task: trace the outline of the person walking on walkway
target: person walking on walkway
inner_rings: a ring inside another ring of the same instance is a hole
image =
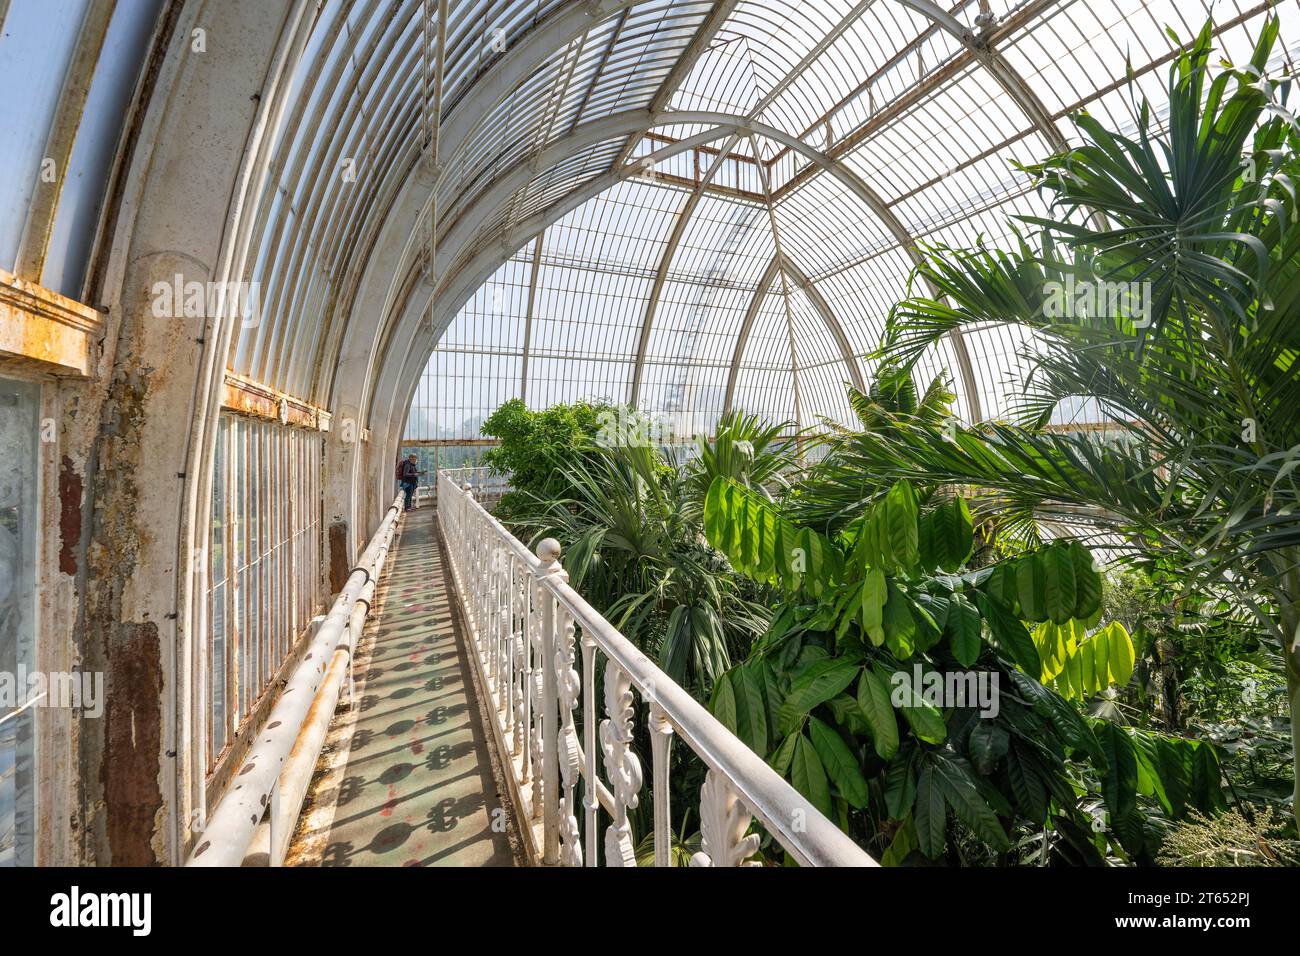
[[[398,478],[404,494],[404,511],[408,512],[413,509],[413,496],[418,484],[420,476],[428,473],[418,468],[418,459],[416,454],[412,453],[409,457],[399,463],[398,472]]]

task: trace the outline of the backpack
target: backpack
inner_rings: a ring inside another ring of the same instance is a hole
[[[397,462],[395,479],[400,482],[402,481],[404,477],[403,473],[406,460],[404,457]]]

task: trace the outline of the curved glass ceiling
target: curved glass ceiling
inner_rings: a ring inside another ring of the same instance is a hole
[[[554,113],[537,118],[508,167],[598,120],[588,91],[606,89],[605,114],[640,106],[661,112],[644,130],[591,144],[504,194],[485,186],[473,201],[493,203],[473,251],[518,238],[517,225],[532,220],[543,227],[447,316],[434,301],[434,322],[447,324],[416,391],[406,432],[409,439],[475,438],[480,421],[504,400],[521,396],[533,407],[586,398],[633,402],[688,432],[708,428],[728,406],[806,425],[850,415],[842,383],[868,381],[872,370],[861,357],[875,346],[889,308],[904,295],[916,244],[1007,240],[1009,217],[1045,212],[1014,162],[1043,158],[1067,140],[1066,113],[1084,108],[1120,129],[1133,123],[1134,107],[1122,82],[1130,62],[1144,91],[1158,93],[1174,45],[1164,27],[1189,39],[1210,12],[1210,4],[1185,0],[928,4],[893,1],[743,2],[639,5],[608,20],[535,80],[549,91]],[[1007,326],[972,330],[930,355],[918,375],[950,372],[964,419],[997,417],[1024,376],[1016,354],[1023,344]],[[1221,51],[1240,56],[1270,4],[1235,1],[1213,5]],[[619,99],[604,78],[613,54],[626,66],[633,18],[638,54],[662,69],[677,52],[676,86],[655,90],[625,71]],[[563,201],[603,181],[610,182],[569,211]],[[1089,416],[1082,404],[1069,417]]]
[[[888,309],[904,295],[916,243],[1005,242],[1009,217],[1045,212],[1013,162],[1045,158],[1069,136],[1065,113],[1084,108],[1121,128],[1134,122],[1130,93],[1120,87],[1130,62],[1144,91],[1158,93],[1173,46],[1165,26],[1190,39],[1212,8],[1200,0],[957,3],[744,0],[735,4],[642,4],[608,20],[535,79],[550,95],[513,163],[599,118],[590,91],[602,89],[605,114],[638,106],[663,110],[653,127],[588,146],[505,195],[478,194],[495,205],[475,249],[519,236],[511,229],[615,172],[608,186],[557,218],[507,260],[450,316],[433,315],[447,324],[416,391],[406,432],[410,439],[475,438],[480,421],[505,399],[522,396],[533,408],[583,398],[632,401],[688,432],[709,428],[724,409],[734,407],[804,424],[849,416],[843,383],[871,377],[862,356],[876,345]],[[997,417],[1023,377],[1014,330],[989,326],[931,354],[918,375],[950,372],[964,419]],[[1270,4],[1235,0],[1212,5],[1221,51],[1239,57]],[[618,97],[604,71],[643,58],[663,71],[674,54],[679,64],[671,90],[633,83],[639,72],[625,70]],[[652,164],[644,158],[712,132],[719,135]],[[717,133],[737,116],[746,129]],[[1292,3],[1275,5],[1285,17],[1298,11]]]
[[[479,420],[510,396],[537,406],[589,397],[634,403],[687,433],[706,428],[729,406],[807,425],[848,416],[843,384],[869,382],[871,352],[924,244],[1007,240],[1010,217],[1045,212],[1014,162],[1038,160],[1069,143],[1068,113],[1086,108],[1114,129],[1133,126],[1134,103],[1124,81],[1130,66],[1142,91],[1159,95],[1176,36],[1189,39],[1212,11],[1222,55],[1240,60],[1270,9],[1296,37],[1300,0],[337,0],[287,11],[278,45],[287,71],[275,109],[248,146],[256,160],[230,267],[260,290],[258,320],[241,324],[226,363],[234,372],[328,408],[353,405],[367,426],[384,434],[414,392],[408,438],[476,437]],[[110,18],[85,0],[56,0],[45,27],[31,19],[31,2],[8,9],[6,42],[0,49],[0,74],[50,90],[92,82],[84,116],[98,117],[67,158],[72,175],[50,224],[31,214],[45,131],[63,128],[54,95],[11,97],[12,127],[33,130],[0,167],[0,194],[15,214],[0,229],[0,265],[75,296],[82,292],[96,216],[113,162],[112,143],[157,15],[157,0],[116,6]],[[970,421],[1002,415],[1023,376],[1019,342],[1007,327],[971,328],[927,354],[917,375],[951,374],[960,416]],[[77,25],[112,55],[64,85]],[[1086,402],[1062,418],[1089,414]]]

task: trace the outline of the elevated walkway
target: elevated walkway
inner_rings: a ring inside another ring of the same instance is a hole
[[[523,864],[517,833],[474,676],[439,537],[436,511],[429,505],[408,513],[402,521],[355,657],[355,701],[338,707],[284,865],[365,866],[510,866]]]
[[[772,850],[759,855],[762,833],[749,831],[755,822],[800,866],[874,866],[876,862],[569,586],[556,540],[542,539],[534,552],[521,543],[475,498],[472,468],[438,473],[437,510],[424,506],[402,517],[398,503],[390,507],[284,690],[234,786],[223,796],[191,857],[191,866],[233,865],[246,857],[264,807],[269,853],[253,861],[302,866],[674,866],[685,862],[671,821],[672,772],[689,772],[684,760],[704,764],[703,782],[678,795],[700,827],[690,866],[743,866],[781,861]]]

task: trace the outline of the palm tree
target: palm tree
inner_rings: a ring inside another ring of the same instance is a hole
[[[1027,330],[1029,379],[1009,419],[956,430],[913,419],[853,437],[842,461],[873,477],[869,496],[898,477],[969,485],[983,489],[982,508],[1088,534],[1106,532],[1131,552],[1180,567],[1188,591],[1219,595],[1247,610],[1282,653],[1290,701],[1293,743],[1300,749],[1300,502],[1295,473],[1300,464],[1300,228],[1296,223],[1297,123],[1285,107],[1288,87],[1265,74],[1279,29],[1276,18],[1267,20],[1248,64],[1210,72],[1212,33],[1209,23],[1170,65],[1166,117],[1141,100],[1134,134],[1114,133],[1086,113],[1073,118],[1085,144],[1028,168],[1060,219],[1030,219],[1015,250],[932,248],[918,271],[938,294],[908,298],[892,312],[880,353],[907,367],[948,331],[992,323],[1011,323]],[[1049,428],[1053,418],[1088,398],[1118,429],[1110,436]]]
[[[667,676],[706,697],[717,677],[748,652],[750,641],[766,629],[770,613],[754,599],[702,537],[700,508],[691,506],[691,481],[649,444],[596,445],[561,470],[571,496],[551,497],[525,494],[516,524],[534,532],[534,539],[553,534],[564,544],[564,564],[574,584],[629,639],[658,659]]]
[[[772,493],[789,488],[788,475],[798,467],[798,444],[802,437],[794,422],[768,423],[757,415],[734,409],[719,418],[712,441],[703,435],[696,437],[696,455],[687,463],[686,470],[693,507],[702,508],[704,498],[715,478],[720,476],[732,479],[770,498]]]

